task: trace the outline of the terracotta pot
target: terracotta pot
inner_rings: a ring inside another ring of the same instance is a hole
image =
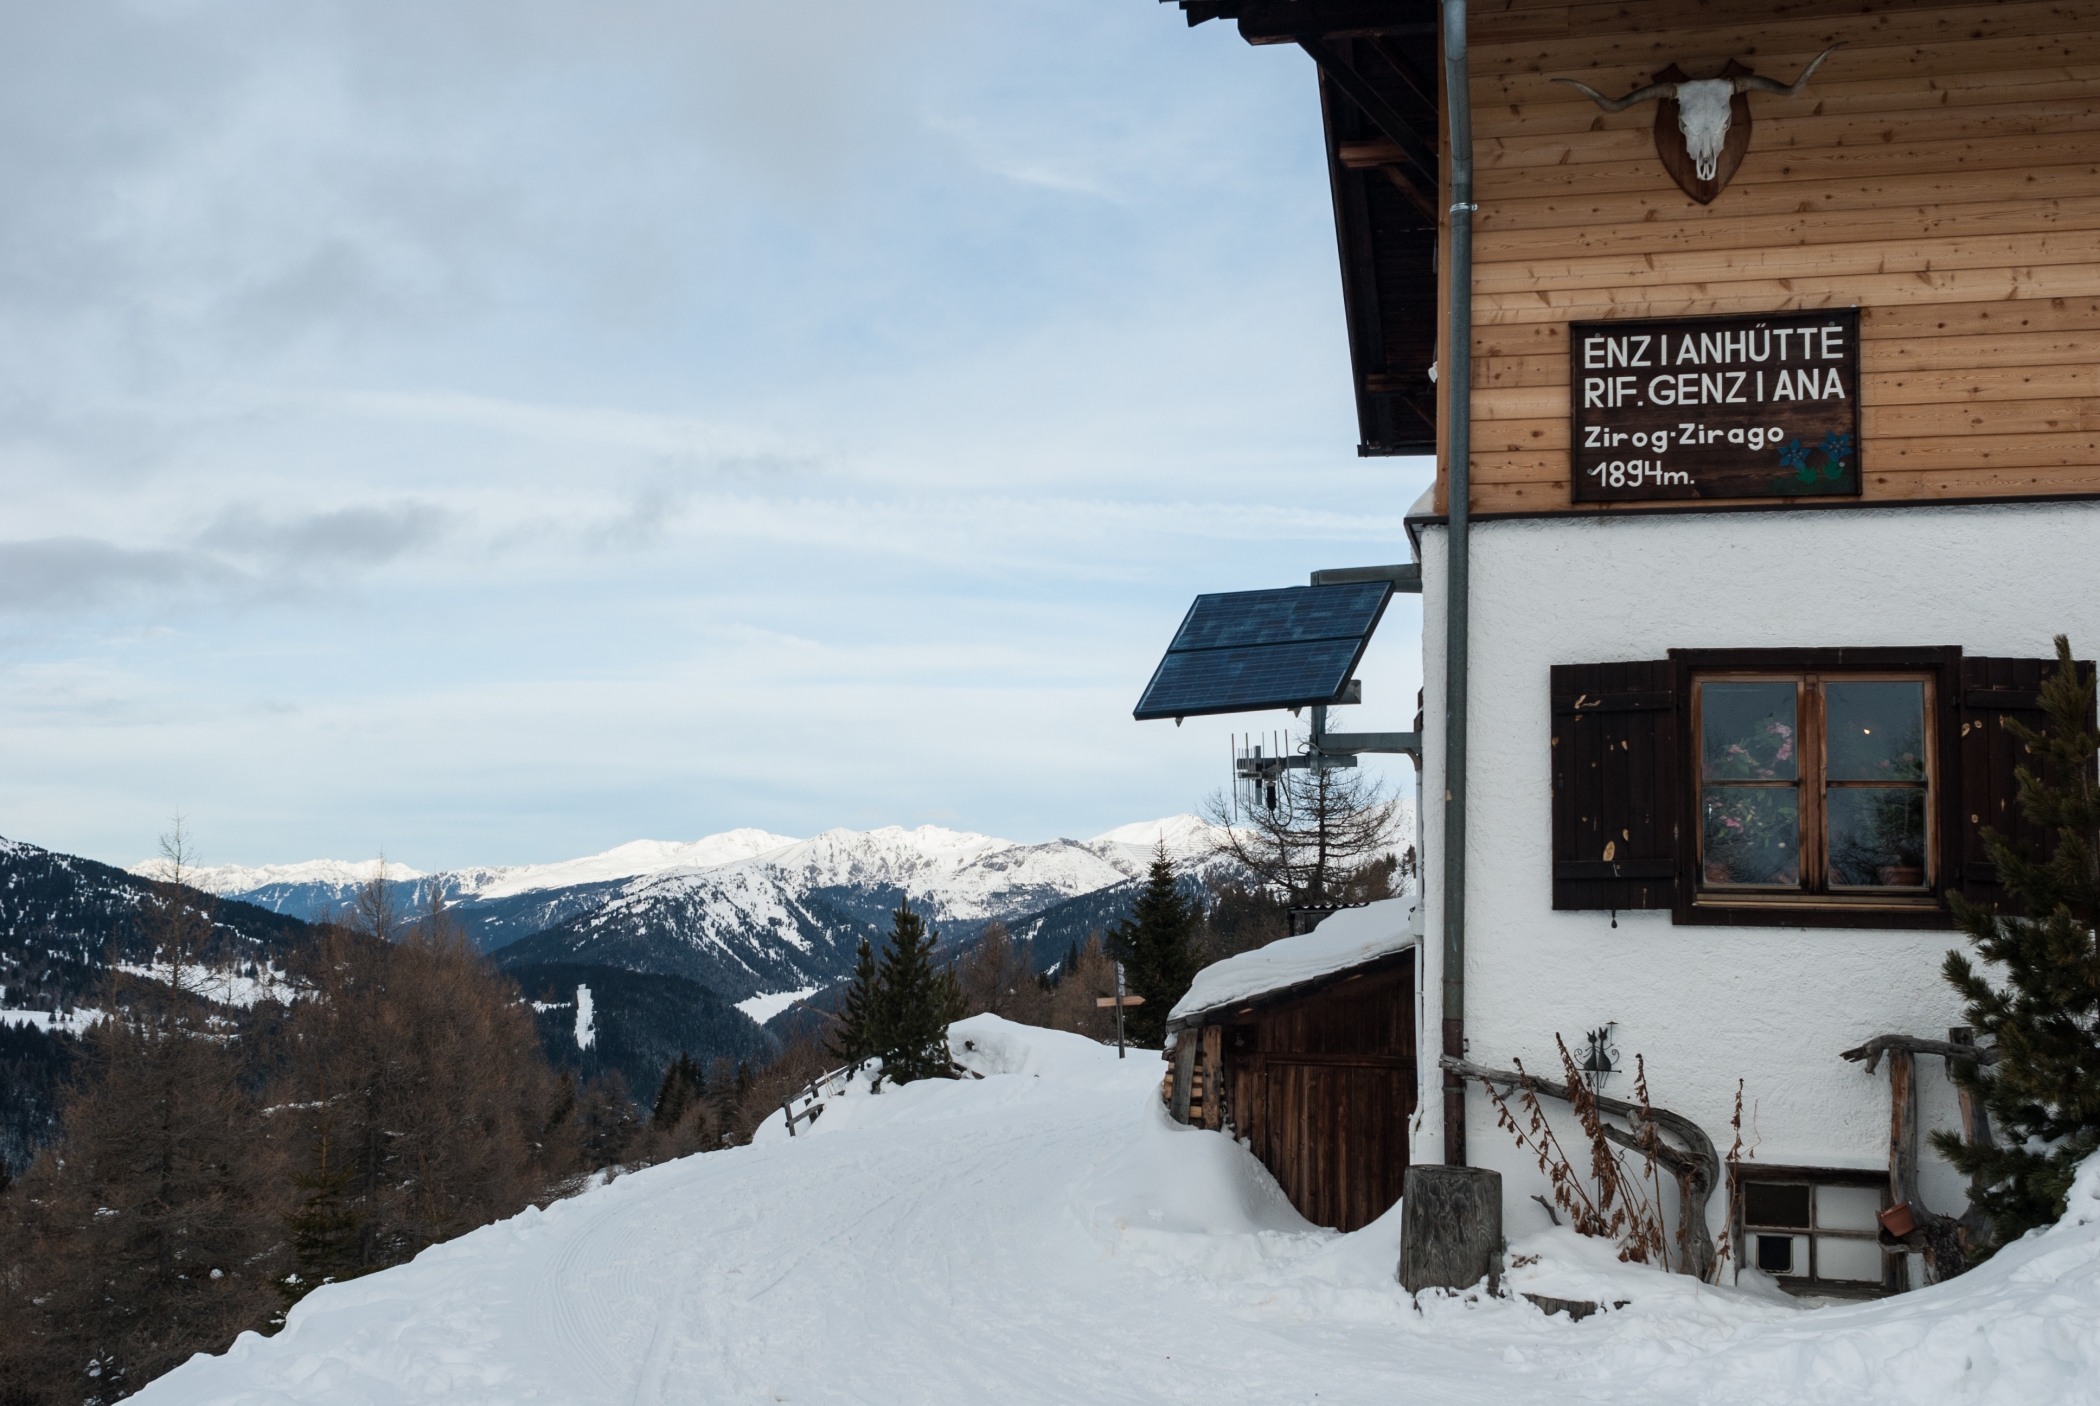
[[[1925,882],[1925,872],[1922,867],[1900,866],[1883,866],[1877,872],[1877,879],[1882,886],[1899,887],[1922,887]]]
[[[1915,1217],[1909,1203],[1902,1203],[1880,1212],[1878,1218],[1884,1229],[1893,1237],[1899,1239],[1910,1235],[1916,1227]]]

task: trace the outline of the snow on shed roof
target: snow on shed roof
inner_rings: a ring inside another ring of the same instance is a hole
[[[1339,973],[1399,952],[1417,944],[1408,922],[1413,900],[1400,897],[1333,913],[1310,934],[1277,940],[1264,947],[1213,964],[1199,972],[1189,990],[1170,1012],[1169,1021],[1178,1021]]]

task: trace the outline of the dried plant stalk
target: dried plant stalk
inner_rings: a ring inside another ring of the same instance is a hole
[[[1561,1036],[1555,1040],[1565,1070],[1569,1101],[1588,1146],[1588,1178],[1581,1175],[1544,1114],[1535,1084],[1521,1061],[1513,1061],[1520,1083],[1514,1108],[1509,1097],[1488,1080],[1483,1083],[1497,1111],[1498,1126],[1509,1132],[1521,1150],[1532,1156],[1551,1187],[1553,1204],[1566,1214],[1572,1228],[1582,1235],[1618,1240],[1621,1261],[1672,1267],[1660,1176],[1663,1145],[1653,1114],[1643,1060],[1637,1055],[1636,1097],[1641,1112],[1633,1117],[1640,1165],[1630,1168],[1609,1138],[1603,1114]],[[1680,1211],[1678,1267],[1690,1265],[1689,1228]],[[1691,1203],[1684,1175],[1677,1174],[1680,1208]]]

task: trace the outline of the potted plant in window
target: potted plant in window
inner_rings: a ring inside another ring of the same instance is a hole
[[[1703,760],[1702,847],[1704,879],[1710,884],[1749,885],[1798,885],[1798,798],[1792,787],[1730,786],[1725,782],[1791,780],[1798,774],[1794,726],[1776,718],[1765,718],[1747,734],[1728,741],[1710,741]]]

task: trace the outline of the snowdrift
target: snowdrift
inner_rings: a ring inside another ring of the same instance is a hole
[[[791,1140],[777,1116],[752,1145],[652,1168],[427,1251],[410,1265],[313,1293],[274,1339],[245,1335],[223,1357],[198,1357],[141,1393],[140,1403],[644,1402],[1091,1403],[1097,1402],[1724,1403],[2040,1403],[2093,1401],[2100,1378],[2100,1161],[2085,1168],[2065,1223],[2018,1243],[1963,1279],[1880,1304],[1807,1308],[1768,1288],[1715,1288],[1618,1264],[1605,1246],[1556,1231],[1512,1246],[1514,1290],[1626,1304],[1576,1323],[1515,1297],[1426,1296],[1418,1308],[1393,1283],[1401,1208],[1347,1237],[1306,1224],[1249,1154],[1222,1136],[1172,1124],[1158,1106],[1159,1058],[979,1016],[950,1031],[956,1058],[984,1078],[849,1093]]]

